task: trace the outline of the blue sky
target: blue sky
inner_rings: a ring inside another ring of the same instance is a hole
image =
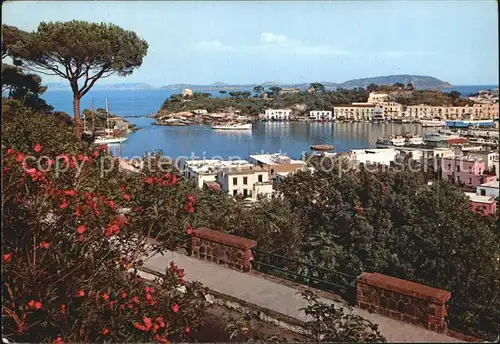
[[[394,1],[269,2],[265,1],[234,2],[230,1],[210,2],[206,1],[178,2],[143,1],[7,1],[2,4],[3,23],[34,31],[41,21],[68,21],[73,19],[112,23],[136,32],[148,42],[149,50],[142,66],[128,78],[111,77],[100,83],[127,82],[144,82],[156,86],[178,83],[208,84],[221,81],[226,83],[295,82],[327,81],[342,82],[350,79],[395,74],[413,74],[433,76],[456,85],[498,83],[498,13],[496,0],[418,1]],[[43,80],[53,82],[59,79],[45,76]]]

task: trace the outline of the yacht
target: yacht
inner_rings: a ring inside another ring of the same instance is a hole
[[[399,147],[405,145],[405,138],[401,136],[391,136],[387,137],[382,137],[376,140],[376,147],[379,148]]]
[[[498,139],[492,139],[477,137],[473,137],[468,140],[470,144],[478,144],[490,146],[497,146],[499,143]]]
[[[251,123],[245,124],[240,124],[234,123],[232,124],[226,124],[212,125],[211,128],[217,130],[250,130],[252,129],[252,125]]]
[[[430,133],[425,133],[423,139],[426,142],[440,142],[452,139],[457,139],[461,137],[457,134],[451,133],[446,133],[432,132]]]
[[[445,121],[438,118],[434,118],[431,120],[423,120],[423,119],[420,121],[423,127],[442,127],[446,126],[446,122]]]
[[[409,133],[408,133],[404,135],[406,145],[422,145],[424,144],[424,140],[423,139],[420,135],[416,135]]]
[[[107,123],[107,127],[105,130],[105,134],[102,136],[98,136],[94,139],[94,143],[97,144],[119,144],[125,142],[127,139],[127,137],[118,136],[114,136],[113,133],[113,129],[111,129],[109,118],[108,102],[106,98],[106,109]]]

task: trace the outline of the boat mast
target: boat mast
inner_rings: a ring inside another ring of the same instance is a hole
[[[107,120],[106,118],[107,124],[107,128],[109,133],[110,127],[109,116],[108,103],[107,97],[105,101],[106,107],[106,112]]]
[[[92,97],[91,103],[92,119],[92,132],[95,132],[95,123],[94,118],[95,120],[94,106],[94,102]]]

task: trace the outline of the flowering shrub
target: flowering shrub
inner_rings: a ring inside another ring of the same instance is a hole
[[[188,340],[192,330],[198,326],[204,307],[203,295],[197,285],[184,285],[184,272],[174,264],[166,269],[166,276],[161,282],[150,283],[131,272],[150,251],[174,247],[189,238],[190,218],[195,210],[196,200],[178,180],[177,176],[170,174],[148,173],[141,176],[126,176],[114,169],[102,175],[103,167],[113,162],[106,153],[106,147],[75,149],[74,153],[63,153],[38,163],[38,158],[47,153],[43,142],[36,142],[29,151],[4,147],[2,151],[3,159],[3,230],[3,331],[6,338],[19,342],[88,342],[117,341],[132,342]],[[165,239],[161,246],[149,246],[145,234]]]

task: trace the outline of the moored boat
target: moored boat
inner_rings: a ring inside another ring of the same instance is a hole
[[[492,127],[493,125],[493,120],[446,120],[444,124],[448,127],[457,128],[478,127]]]
[[[252,125],[251,123],[243,124],[234,123],[232,124],[224,124],[212,125],[211,128],[217,130],[250,130],[252,129]]]
[[[387,148],[396,146],[396,147],[405,145],[405,138],[401,136],[391,136],[387,137],[382,137],[377,139],[376,143],[376,147],[379,148]]]
[[[423,127],[442,127],[446,126],[446,122],[442,120],[435,118],[431,120],[422,120],[420,121]]]
[[[322,151],[329,151],[334,149],[335,148],[331,145],[319,144],[321,145],[313,145],[311,146],[311,150]]]
[[[423,139],[426,142],[441,142],[446,141],[452,139],[459,139],[460,137],[458,134],[448,133],[430,132],[432,133],[425,133]]]
[[[406,133],[404,136],[406,145],[420,145],[424,144],[424,142],[423,138],[419,135],[414,134],[410,133]]]

